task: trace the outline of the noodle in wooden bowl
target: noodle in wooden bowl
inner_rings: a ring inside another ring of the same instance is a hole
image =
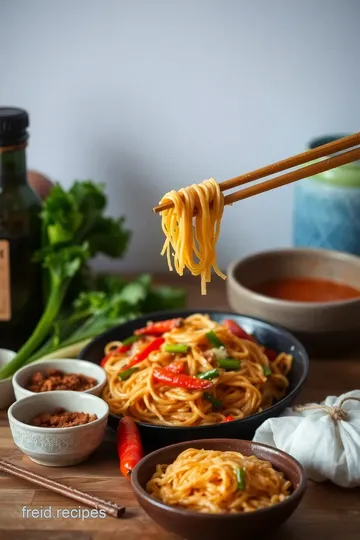
[[[165,503],[170,504],[194,511],[207,513],[240,512],[248,512],[274,505],[287,499],[292,491],[292,483],[285,478],[283,473],[276,471],[268,461],[260,460],[254,456],[245,456],[239,452],[188,448],[181,453],[174,462],[168,465],[157,465],[156,471],[147,484],[146,489],[149,494]]]
[[[249,441],[225,439],[211,439],[213,440],[194,441],[172,445],[152,453],[141,460],[133,472],[131,482],[138,500],[148,514],[163,527],[190,540],[227,540],[241,538],[260,538],[266,536],[290,516],[300,502],[306,487],[306,476],[300,464],[290,456],[276,449]]]

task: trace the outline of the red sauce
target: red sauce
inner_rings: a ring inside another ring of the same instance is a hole
[[[253,290],[266,296],[283,300],[303,302],[329,302],[347,300],[360,297],[360,291],[348,285],[333,281],[322,279],[303,277],[305,278],[285,278],[264,282],[254,287]]]

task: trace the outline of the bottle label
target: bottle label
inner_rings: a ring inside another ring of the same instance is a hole
[[[9,321],[11,318],[11,300],[10,267],[10,249],[9,242],[5,240],[1,240],[0,243],[0,321]]]

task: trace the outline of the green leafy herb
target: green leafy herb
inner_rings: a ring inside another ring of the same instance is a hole
[[[165,286],[153,286],[149,291],[147,297],[144,301],[143,308],[144,312],[159,311],[175,309],[180,309],[184,308],[186,304],[186,300],[184,290],[180,288],[176,288]]]
[[[114,219],[103,215],[107,203],[103,186],[89,181],[75,181],[72,187],[67,191],[59,185],[54,186],[48,198],[44,203],[42,214],[44,247],[49,244],[53,246],[60,243],[69,242],[73,244],[80,244],[85,241],[88,243],[90,256],[102,253],[111,257],[121,257],[125,252],[128,246],[130,238],[130,232],[124,229],[124,218]]]
[[[42,263],[44,270],[44,287],[46,294],[46,305],[42,316],[31,336],[18,352],[14,359],[0,369],[0,379],[11,376],[23,365],[52,354],[59,354],[59,350],[74,351],[99,334],[140,314],[161,309],[173,309],[183,307],[185,303],[185,294],[183,290],[166,287],[151,287],[151,276],[145,273],[130,283],[119,277],[105,275],[94,277],[87,264],[91,258],[100,253],[112,257],[122,257],[127,250],[131,234],[124,226],[124,218],[115,219],[104,215],[107,200],[102,186],[88,181],[82,182],[76,180],[68,191],[56,184],[44,204],[42,214],[42,248],[33,258]]]

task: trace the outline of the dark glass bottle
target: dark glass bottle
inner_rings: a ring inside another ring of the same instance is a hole
[[[25,110],[0,106],[0,347],[5,348],[18,349],[31,334],[42,312],[41,266],[32,261],[34,253],[41,245],[41,223],[40,219],[41,201],[27,183],[26,153],[29,119]]]

